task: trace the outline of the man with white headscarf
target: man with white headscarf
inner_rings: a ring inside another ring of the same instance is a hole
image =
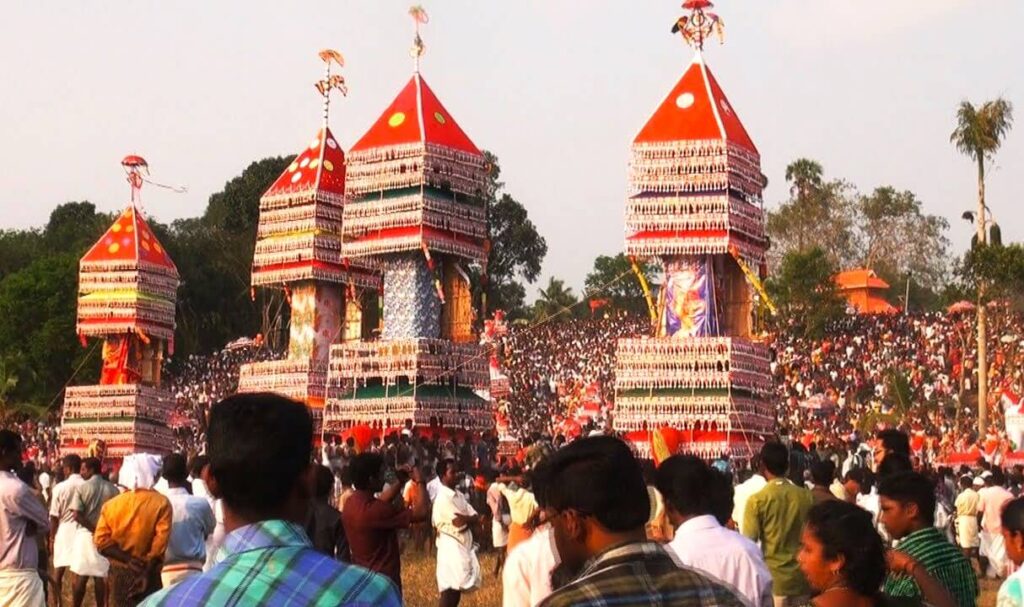
[[[160,457],[149,454],[138,454],[125,457],[119,475],[119,483],[128,490],[103,505],[94,536],[94,541],[99,552],[111,561],[109,581],[111,605],[133,607],[147,596],[160,589],[160,574],[173,520],[172,506],[166,497],[152,490],[162,463]]]

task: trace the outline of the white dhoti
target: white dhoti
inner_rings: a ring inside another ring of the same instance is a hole
[[[492,520],[491,526],[492,528],[492,545],[496,548],[504,548],[508,543],[508,537],[509,533],[507,527],[503,526],[500,520]]]
[[[957,517],[956,522],[957,538],[957,542],[961,548],[968,549],[974,549],[979,547],[980,543],[978,522],[975,516],[962,515]]]
[[[1007,556],[1005,546],[1005,541],[1001,533],[997,532],[980,531],[980,548],[979,552],[980,556],[987,558],[989,562],[988,572],[982,572],[989,577],[1002,577],[1007,575]]]
[[[107,577],[110,565],[109,561],[99,553],[93,540],[93,534],[83,527],[79,526],[75,534],[72,546],[69,566],[72,572],[79,576],[92,577]]]
[[[0,571],[0,595],[3,599],[3,606],[8,607],[45,607],[45,599],[43,583],[38,571],[34,569],[9,569]]]
[[[437,579],[439,591],[449,590],[468,591],[479,587],[481,580],[481,572],[475,546],[471,545],[467,547],[462,541],[444,533],[439,533],[437,540]]]
[[[71,563],[71,556],[74,545],[75,537],[80,526],[75,522],[61,521],[54,536],[53,557],[53,565],[55,569],[69,567]]]

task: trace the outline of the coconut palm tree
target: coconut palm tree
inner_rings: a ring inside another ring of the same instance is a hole
[[[986,233],[985,174],[985,163],[992,160],[1012,126],[1012,104],[1002,98],[984,102],[979,108],[967,101],[962,101],[957,111],[957,124],[949,139],[959,151],[976,162],[978,179],[978,210],[975,217],[977,233],[976,240],[979,246],[987,244]],[[979,303],[977,307],[978,345],[978,430],[983,436],[987,427],[988,366],[987,361],[987,326],[986,311],[983,300],[983,284],[978,284]]]
[[[547,286],[539,291],[539,296],[534,305],[534,318],[539,321],[557,316],[567,319],[573,316],[571,308],[578,303],[578,299],[570,287],[566,287],[564,281],[551,277]]]

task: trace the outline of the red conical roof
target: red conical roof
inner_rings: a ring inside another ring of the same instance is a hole
[[[311,200],[319,192],[329,194],[340,200],[345,191],[345,158],[343,150],[328,127],[323,127],[263,195],[264,199],[282,196],[292,197],[303,196],[308,192]]]
[[[698,53],[685,73],[637,135],[633,143],[655,143],[660,142],[716,139],[729,141],[755,153],[757,149],[715,78]]]
[[[83,267],[90,266],[120,267],[127,266],[163,269],[177,276],[176,267],[166,251],[159,242],[139,211],[132,206],[128,206],[109,229],[89,250],[81,261]]]
[[[477,156],[482,155],[480,151],[459,126],[418,72],[416,73],[371,128],[356,142],[351,151],[360,151],[369,149],[422,142],[450,148]]]

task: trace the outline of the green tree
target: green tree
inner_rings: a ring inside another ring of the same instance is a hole
[[[44,248],[39,230],[0,230],[0,281],[6,276],[23,268],[44,254]]]
[[[804,252],[792,251],[785,255],[776,274],[768,280],[767,289],[780,311],[779,319],[789,323],[792,329],[808,337],[821,337],[829,323],[841,317],[845,307],[834,280],[838,268],[823,249],[816,247]]]
[[[251,285],[251,269],[259,217],[259,198],[289,165],[293,157],[272,157],[253,162],[239,175],[226,183],[223,190],[212,195],[203,217],[175,221],[169,231],[169,239],[165,244],[182,277],[182,283],[178,293],[178,329],[176,333],[177,359],[194,352],[209,352],[240,336],[263,332],[272,347],[282,347],[284,336],[281,328],[286,326],[287,308],[282,305],[283,294],[278,290],[256,289],[254,300]]]
[[[4,357],[0,357],[0,428],[4,425],[9,414],[13,401],[9,395],[13,393],[14,389],[18,383],[18,377],[15,371],[14,366],[13,357],[8,356]]]
[[[903,284],[909,274],[912,280],[911,284],[917,288],[915,295],[929,294],[927,299],[932,299],[945,283],[949,272],[948,258],[949,240],[946,235],[949,225],[943,217],[923,214],[921,203],[911,191],[900,191],[887,186],[877,188],[869,195],[860,197],[857,208],[860,237],[862,247],[861,262],[863,266],[874,270],[893,285],[893,292],[903,296],[903,290],[897,289],[896,284]]]
[[[524,281],[531,284],[537,280],[548,249],[546,241],[538,232],[525,207],[509,194],[503,191],[504,185],[500,180],[500,167],[497,157],[489,152],[484,152],[491,168],[488,207],[490,242],[491,247],[488,256],[486,289],[488,310],[504,310],[510,319],[521,318],[526,314]]]
[[[825,181],[822,166],[815,161],[801,158],[790,164],[786,170],[786,178],[790,186],[790,198],[773,211],[769,211],[767,217],[767,231],[772,240],[771,256],[774,266],[789,252],[805,252],[812,248],[822,246],[832,262],[838,266],[844,266],[856,257],[855,207],[852,186],[840,180]]]
[[[976,244],[985,246],[987,229],[985,193],[985,163],[992,160],[1012,126],[1013,120],[1011,103],[1002,98],[984,102],[979,108],[964,100],[958,108],[956,126],[949,139],[958,150],[976,163],[978,188],[977,212],[974,217],[976,221]],[[988,367],[987,360],[987,331],[985,306],[977,306],[978,345],[978,430],[983,436],[987,428]],[[979,282],[979,299],[984,296],[984,290]]]
[[[47,224],[42,233],[43,243],[49,250],[75,254],[81,256],[103,235],[115,218],[113,214],[97,213],[95,205],[87,201],[80,202],[67,202],[56,207],[51,213]]]
[[[276,156],[254,161],[238,176],[225,183],[223,190],[210,196],[207,207],[202,218],[203,224],[211,228],[218,228],[230,233],[252,234],[253,244],[259,219],[259,201],[261,196],[284,171],[296,156]]]
[[[613,256],[600,255],[595,259],[593,269],[585,278],[586,299],[606,300],[613,309],[622,310],[644,315],[648,315],[648,306],[638,279],[632,270],[629,259],[623,252]],[[653,271],[649,264],[639,262],[638,266],[650,285]]]
[[[97,348],[82,349],[75,336],[78,259],[76,255],[61,253],[43,257],[21,270],[4,278],[0,285],[0,357],[21,361],[12,371],[20,378],[10,395],[15,401],[45,406],[53,402],[74,371],[90,353],[98,360]],[[94,381],[98,375],[98,365],[84,364],[75,383]]]
[[[535,321],[543,321],[551,319],[562,320],[567,320],[579,314],[578,299],[570,287],[566,286],[563,280],[550,277],[547,287],[539,290],[539,295],[533,306],[533,316]]]

